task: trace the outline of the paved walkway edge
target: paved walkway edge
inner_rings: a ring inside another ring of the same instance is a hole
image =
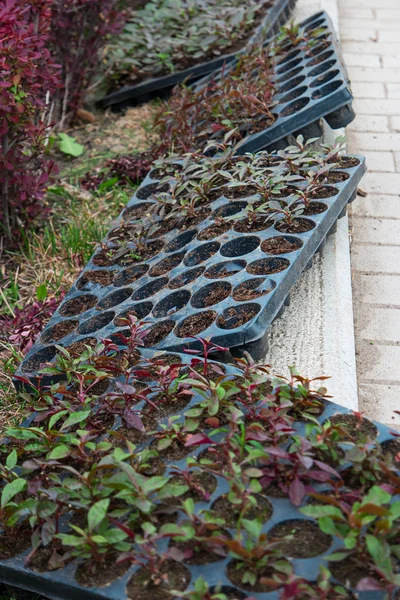
[[[328,375],[332,378],[326,383],[330,393],[338,404],[353,410],[358,410],[358,402],[354,332],[348,216],[338,220],[337,233],[329,237],[323,252],[315,257],[312,268],[301,276],[291,295],[291,304],[274,324],[269,334],[270,349],[266,358],[274,369],[287,375],[287,365],[295,364],[301,372],[309,377]],[[320,8],[329,12],[339,37],[339,16],[337,0],[320,0],[315,3],[311,0],[298,0],[295,18],[305,18]],[[329,143],[344,132],[330,130],[327,126],[324,138]]]

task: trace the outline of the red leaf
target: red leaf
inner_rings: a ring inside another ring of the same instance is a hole
[[[207,436],[206,435],[201,433],[199,433],[192,435],[188,435],[186,441],[185,446],[191,446],[204,444],[208,443],[212,443],[212,440]]]
[[[297,478],[290,484],[288,494],[289,492],[289,497],[291,501],[295,506],[299,506],[305,494],[305,488],[304,484],[300,481],[301,480]]]

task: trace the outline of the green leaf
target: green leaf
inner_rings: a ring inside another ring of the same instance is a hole
[[[42,301],[46,299],[47,297],[47,287],[44,283],[36,288],[36,296],[38,301]]]
[[[90,509],[88,513],[88,521],[89,529],[92,533],[96,526],[100,524],[105,517],[106,516],[109,504],[109,499],[104,499],[95,503]]]
[[[57,460],[65,457],[69,454],[70,450],[70,449],[67,445],[63,444],[61,444],[53,449],[49,455],[48,458],[50,460]]]
[[[6,467],[10,470],[11,470],[16,466],[18,458],[16,450],[15,449],[7,456],[6,463]]]
[[[84,151],[84,146],[76,142],[75,138],[72,137],[65,133],[58,133],[59,143],[59,150],[65,154],[75,157],[81,156]]]
[[[390,550],[388,546],[384,542],[373,535],[367,534],[366,537],[366,542],[367,548],[374,561],[375,565],[379,567],[390,555]]]
[[[59,419],[64,415],[68,413],[68,411],[67,410],[63,410],[53,415],[52,416],[49,421],[49,425],[48,426],[49,430],[53,429],[54,426]]]
[[[83,421],[88,417],[91,411],[89,410],[73,412],[63,424],[60,430],[60,431],[65,430],[65,429]]]
[[[2,491],[1,500],[1,508],[4,508],[11,499],[25,488],[27,484],[26,480],[22,479],[18,479],[6,484]]]
[[[336,507],[332,506],[317,505],[315,506],[307,506],[300,509],[300,512],[308,516],[312,517],[316,519],[324,517],[329,517],[333,518],[337,517],[338,519],[343,520],[344,518],[342,513],[340,509]]]
[[[323,517],[318,520],[319,528],[325,533],[332,535],[336,535],[337,531],[336,532],[336,527],[333,521],[330,517]]]

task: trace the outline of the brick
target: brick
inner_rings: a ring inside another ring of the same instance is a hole
[[[362,187],[368,192],[382,194],[400,195],[400,173],[386,173],[384,174],[371,172],[367,172],[363,179]]]
[[[400,277],[389,275],[371,275],[357,274],[354,280],[354,286],[360,298],[362,298],[362,303],[375,304],[386,304],[399,307],[400,309]]]
[[[361,9],[342,7],[340,10],[340,23],[344,19],[373,19],[374,17],[373,11],[371,8],[367,9]]]
[[[369,246],[366,252],[365,246],[354,245],[352,249],[351,256],[352,266],[354,270],[359,271],[375,273],[392,273],[400,275],[400,247],[384,246]]]
[[[395,69],[400,67],[400,52],[399,54],[395,54],[384,56],[382,58],[382,64],[383,68],[395,68]]]
[[[390,99],[374,99],[374,100],[365,98],[361,99],[356,98],[352,105],[354,109],[357,114],[372,115],[378,114],[391,115],[400,115],[400,102]]]
[[[386,151],[391,150],[400,151],[400,134],[396,133],[374,133],[353,131],[349,131],[348,136],[348,142],[349,148],[354,149],[358,151],[363,150]]]
[[[387,424],[390,428],[400,424],[400,415],[393,411],[399,410],[400,385],[386,384],[375,384],[359,383],[359,394],[360,410],[365,412],[366,416],[379,422]]]
[[[367,193],[369,194],[365,197],[357,196],[353,203],[351,205],[351,214],[355,216],[375,217],[400,219],[400,197],[397,195],[380,195]],[[363,189],[363,182],[361,181],[360,187]]]
[[[383,68],[357,67],[351,66],[353,67],[348,67],[348,71],[351,81],[362,82],[367,82],[398,83],[400,80],[400,69],[396,69],[392,68],[389,69]]]
[[[400,83],[387,83],[386,85],[388,94],[388,98],[400,98]]]
[[[395,167],[393,155],[391,152],[383,152],[367,151],[363,150],[362,153],[366,158],[367,165],[369,172],[395,172]]]
[[[398,43],[387,43],[368,41],[363,42],[351,41],[346,41],[342,44],[344,51],[348,53],[369,54],[378,54],[381,56],[387,55],[389,56],[400,53],[400,35]]]
[[[372,82],[352,82],[351,86],[354,96],[358,98],[366,98],[370,99],[375,98],[385,98],[385,90],[383,82],[370,83]]]
[[[378,31],[379,40],[381,39],[379,33],[381,31],[386,31],[397,30],[399,24],[396,19],[380,19],[382,20],[376,19],[372,20],[368,18],[346,18],[348,17],[342,18],[341,16],[340,21],[341,31],[343,27],[347,30],[351,31],[353,28],[358,30],[365,29],[371,30]]]
[[[400,152],[396,152],[394,153],[395,159],[395,163],[396,171],[399,172],[400,172]]]
[[[362,344],[358,344],[358,356],[357,360],[358,368],[358,374],[360,385],[363,383],[363,379],[395,381],[400,384],[399,366],[400,362],[400,346],[372,345],[365,341]]]
[[[376,18],[380,20],[400,20],[400,9],[398,6],[396,9],[392,8],[393,9],[379,9],[381,8],[376,9]],[[366,18],[364,17],[359,17],[362,18]]]
[[[400,116],[394,116],[390,117],[390,127],[392,131],[400,132]]]
[[[391,342],[398,342],[400,339],[400,311],[396,308],[380,308],[371,306],[366,310],[362,311],[362,317],[358,323],[357,332],[357,337],[370,341]]]
[[[363,217],[352,217],[352,236],[354,244],[360,243],[365,243],[389,245],[396,245],[400,246],[400,220],[382,219],[375,219]],[[399,325],[400,323],[400,314],[399,316]]]
[[[347,41],[356,42],[368,42],[373,41],[378,39],[378,34],[377,29],[370,26],[365,28],[355,28],[353,25],[348,28],[344,25],[345,26],[341,26],[340,33],[342,43],[346,43]]]
[[[356,54],[344,52],[343,55],[347,67],[366,67],[377,68],[381,67],[381,63],[380,58],[377,54],[370,54],[366,55],[362,54]]]
[[[351,0],[351,5],[353,9],[360,8],[362,9],[369,8],[375,9],[378,1],[380,8],[391,9],[398,9],[399,7],[398,0]],[[339,7],[347,7],[349,4],[349,0],[339,0]]]
[[[380,30],[379,33],[379,41],[386,44],[387,43],[398,43],[399,39],[399,31],[395,29],[396,30],[390,31],[392,30]]]
[[[372,132],[384,132],[388,133],[390,131],[389,126],[389,121],[388,117],[384,116],[376,115],[358,115],[357,113],[356,119],[350,124],[349,129],[356,131],[360,131],[365,132],[369,131]]]

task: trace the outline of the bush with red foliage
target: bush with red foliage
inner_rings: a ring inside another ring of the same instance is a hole
[[[81,106],[92,76],[98,71],[101,60],[101,53],[110,36],[119,32],[123,27],[125,20],[125,12],[120,10],[121,0],[53,0],[51,14],[51,30],[50,34],[53,54],[62,67],[62,82],[63,88],[60,95],[58,111],[60,118],[60,127],[64,126],[74,115],[76,110]]]
[[[63,293],[60,298],[56,299],[55,297],[47,298],[43,301],[37,301],[27,306],[23,309],[15,308],[15,317],[4,317],[0,322],[0,337],[6,340],[25,354],[29,351],[44,327],[57,308],[62,299]]]
[[[54,167],[54,163],[44,157],[44,143],[48,122],[47,107],[59,83],[58,75],[59,69],[48,49],[50,18],[50,0],[8,0],[0,6],[0,193],[1,200],[0,215],[2,227],[0,238],[4,235],[9,242],[12,235],[24,225],[31,222],[43,209],[42,200],[46,185]]]
[[[88,191],[94,191],[98,189],[102,183],[114,177],[118,178],[119,183],[123,185],[130,184],[139,184],[145,178],[151,167],[152,161],[152,156],[150,152],[143,152],[138,154],[128,155],[123,155],[107,160],[104,166],[106,170],[88,173],[80,180],[80,184]]]

